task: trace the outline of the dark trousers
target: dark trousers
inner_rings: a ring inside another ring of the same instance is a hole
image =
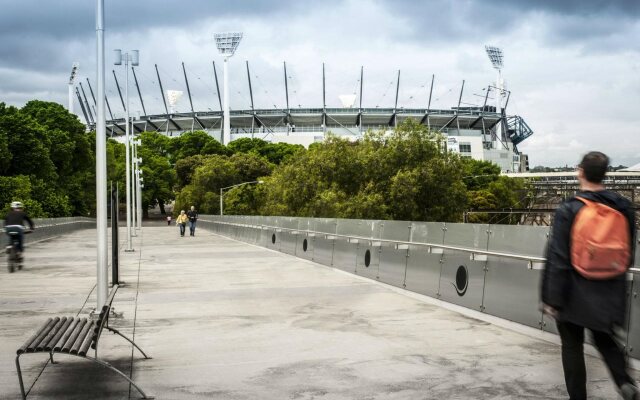
[[[180,235],[183,236],[184,236],[186,228],[186,223],[180,223],[179,225],[178,223],[180,230]]]
[[[562,344],[562,361],[565,378],[566,386],[571,400],[582,400],[587,399],[586,386],[586,371],[583,348],[584,338],[584,327],[567,322],[556,321]],[[603,358],[618,388],[625,383],[633,382],[626,370],[626,360],[622,349],[611,334],[604,332],[590,330],[594,339],[595,346]]]
[[[23,228],[18,226],[9,226],[5,228],[5,231],[8,236],[8,245],[13,246],[14,239],[17,243],[17,251],[23,252],[23,236],[24,238]]]
[[[190,233],[191,236],[194,236],[195,234],[196,225],[196,221],[189,221]]]

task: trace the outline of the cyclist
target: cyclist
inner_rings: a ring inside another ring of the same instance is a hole
[[[30,229],[34,231],[34,226],[33,222],[23,210],[23,204],[17,201],[11,202],[11,211],[6,215],[4,223],[4,228],[7,235],[9,235],[14,232],[17,233],[18,242],[18,246],[17,250],[19,259],[22,259],[23,245],[23,239],[24,229],[23,222],[26,221],[29,225]],[[9,246],[13,244],[10,237]]]

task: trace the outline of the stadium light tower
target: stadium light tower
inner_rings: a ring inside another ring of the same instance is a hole
[[[214,34],[215,41],[219,52],[223,55],[224,59],[223,74],[224,105],[223,116],[224,127],[223,129],[222,144],[227,145],[230,141],[230,115],[229,96],[228,79],[227,62],[230,57],[233,56],[244,34],[240,32],[231,32],[229,33],[220,33]]]
[[[134,251],[132,244],[132,232],[131,228],[133,217],[132,189],[132,179],[130,154],[131,154],[130,146],[131,142],[130,135],[130,118],[129,95],[129,75],[128,71],[130,62],[134,66],[139,66],[139,54],[138,50],[132,50],[131,53],[124,53],[119,49],[114,50],[115,56],[115,65],[122,65],[124,60],[126,79],[125,83],[126,111],[125,147],[125,154],[126,192],[126,209],[127,245],[125,252],[130,252]]]
[[[79,63],[75,61],[72,65],[72,68],[69,80],[68,87],[68,109],[69,113],[73,113],[74,111],[74,104],[73,99],[74,85],[75,79],[78,72],[79,67]]]
[[[486,45],[485,49],[494,69],[496,69],[498,73],[496,83],[496,88],[500,91],[496,97],[497,101],[496,104],[497,112],[500,113],[502,106],[502,98],[504,95],[504,81],[502,77],[501,71],[504,65],[503,60],[503,54],[502,49],[494,46],[490,46]]]

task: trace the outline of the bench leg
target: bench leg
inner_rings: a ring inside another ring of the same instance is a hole
[[[146,359],[151,359],[151,357],[147,356],[137,344],[121,333],[117,330],[108,326],[105,326],[105,328],[114,333],[117,334],[129,342],[139,350]]]
[[[132,380],[122,372],[108,363],[91,357],[79,356],[80,357],[93,361],[115,372],[125,379],[137,389],[139,393],[143,396],[144,399],[153,399],[154,397],[146,395],[142,389]]]
[[[23,380],[20,366],[19,359],[20,355],[19,354],[16,358],[16,365],[19,381],[22,397],[23,400],[26,400],[26,394],[24,388]]]

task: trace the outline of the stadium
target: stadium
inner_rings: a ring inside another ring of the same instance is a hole
[[[132,97],[139,101],[141,112],[131,116],[132,133],[151,131],[162,132],[170,136],[178,135],[185,131],[202,130],[224,143],[243,137],[258,138],[268,141],[307,145],[322,141],[328,133],[355,140],[361,137],[368,129],[390,131],[409,117],[443,135],[447,142],[447,150],[467,157],[494,162],[505,172],[522,172],[528,170],[527,156],[519,152],[517,146],[534,133],[521,116],[507,113],[511,91],[505,90],[502,75],[502,50],[487,45],[486,51],[493,66],[499,72],[496,81],[483,89],[483,94],[475,104],[463,103],[464,80],[458,90],[457,102],[446,108],[432,106],[433,89],[435,76],[431,76],[427,102],[421,107],[409,107],[399,102],[400,78],[399,69],[394,83],[395,97],[391,107],[369,107],[363,104],[363,67],[353,93],[339,96],[342,107],[327,107],[325,64],[322,65],[322,103],[314,107],[301,107],[290,103],[290,76],[284,63],[283,91],[286,99],[285,107],[259,108],[254,106],[254,91],[248,61],[246,67],[250,108],[229,109],[229,128],[225,136],[224,102],[221,97],[217,69],[214,61],[212,75],[220,111],[194,108],[193,91],[183,62],[184,91],[165,90],[159,68],[155,65],[156,76],[150,89],[161,96],[161,113],[148,113],[134,63],[130,68],[132,75]],[[69,83],[69,104],[71,111],[76,98],[88,129],[95,129],[95,99],[90,81],[86,80],[93,105],[89,100],[81,82],[74,83],[78,65],[74,65]],[[126,117],[115,117],[111,110],[114,102],[122,102],[122,108],[126,109],[124,91],[114,69],[113,76],[117,94],[116,99],[107,97],[107,129],[111,136],[125,135]],[[185,93],[188,100],[189,111],[176,111],[174,107]],[[227,75],[225,59],[225,83]]]

